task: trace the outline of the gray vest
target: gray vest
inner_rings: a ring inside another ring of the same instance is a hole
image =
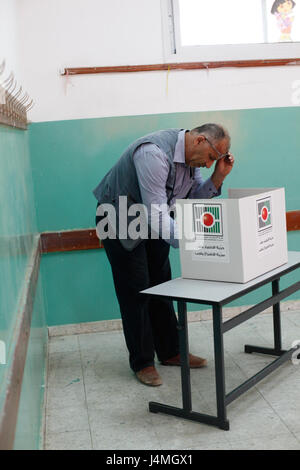
[[[124,152],[118,161],[104,177],[93,192],[99,203],[109,203],[115,206],[117,217],[118,219],[119,196],[127,196],[127,204],[128,208],[133,204],[142,203],[138,180],[133,159],[133,155],[136,149],[141,145],[145,143],[151,143],[157,145],[168,157],[170,168],[166,184],[166,189],[168,202],[171,200],[175,182],[176,173],[176,168],[173,162],[178,135],[181,129],[169,129],[149,134],[140,138],[131,144]],[[119,239],[126,250],[131,250],[141,242],[141,239],[136,240],[128,239]],[[128,217],[128,223],[130,222]]]

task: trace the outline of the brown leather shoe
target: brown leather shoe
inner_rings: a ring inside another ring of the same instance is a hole
[[[199,368],[207,366],[207,360],[203,358],[189,354],[189,362],[190,368]],[[174,357],[167,360],[161,362],[162,365],[173,366],[179,366],[181,365],[180,360],[180,356],[179,354]]]
[[[146,385],[153,386],[158,386],[162,384],[163,383],[161,378],[154,366],[149,366],[137,372],[136,371],[136,376],[140,382],[141,382]]]

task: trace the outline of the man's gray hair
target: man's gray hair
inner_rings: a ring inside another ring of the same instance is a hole
[[[223,126],[213,123],[207,123],[205,124],[195,128],[190,132],[194,133],[201,134],[208,138],[209,139],[215,142],[217,142],[224,139],[228,139],[230,143],[230,137],[228,132]]]

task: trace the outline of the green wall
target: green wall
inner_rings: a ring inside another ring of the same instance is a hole
[[[0,218],[0,340],[5,343],[7,354],[5,366],[0,364],[0,412],[5,397],[7,385],[7,377],[12,361],[15,345],[14,331],[18,319],[21,294],[27,285],[25,276],[31,256],[37,231],[32,179],[29,154],[28,131],[24,131],[0,126],[0,199],[1,203]],[[38,302],[35,302],[35,309],[33,317],[33,327],[30,337],[23,382],[30,385],[21,389],[21,404],[18,419],[27,423],[26,446],[19,433],[18,444],[19,448],[36,448],[36,441],[37,429],[40,423],[40,404],[43,398],[43,390],[45,355],[44,349],[47,339],[43,294],[39,288]],[[32,403],[31,412],[36,405],[36,413],[27,414],[27,405],[30,401]]]
[[[300,107],[259,109],[195,113],[183,113],[119,117],[38,123],[32,124],[30,131],[30,147],[37,212],[38,231],[53,231],[93,227],[96,203],[92,191],[104,175],[117,160],[126,146],[135,139],[149,132],[170,127],[192,128],[205,122],[218,122],[227,126],[232,138],[232,150],[236,159],[235,168],[225,183],[222,197],[227,197],[227,188],[232,187],[285,187],[287,210],[300,209],[299,183],[300,165]],[[43,255],[42,267],[47,305],[47,324],[52,325],[119,318],[119,309],[115,298],[110,269],[103,250],[96,251]],[[289,250],[300,250],[300,232],[288,234]],[[180,275],[178,251],[171,249],[173,277]],[[256,302],[265,291],[249,295],[235,304],[246,304]],[[204,169],[203,173],[208,176],[211,171]],[[300,298],[296,293],[292,298]]]
[[[0,323],[1,339],[9,345],[10,343],[16,319],[18,304],[25,273],[33,244],[33,235],[37,233],[32,193],[32,182],[28,149],[28,133],[23,131],[0,127],[0,194],[1,200],[0,225]],[[0,375],[2,370],[0,366]]]

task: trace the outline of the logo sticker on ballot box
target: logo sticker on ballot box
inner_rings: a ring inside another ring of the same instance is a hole
[[[222,212],[222,206],[219,204],[203,205],[205,204],[193,204],[194,227],[194,231],[196,236],[206,236],[211,235],[212,237],[217,236],[219,237],[223,235]]]
[[[274,249],[275,245],[275,241],[272,222],[272,210],[271,197],[267,197],[256,201],[257,211],[257,230],[258,238],[257,236],[258,255],[260,256],[268,254]]]
[[[186,242],[186,250],[193,250],[192,258],[193,260],[219,262],[229,262],[229,256],[227,238],[225,239],[224,227],[225,227],[224,219],[225,213],[223,204],[213,204],[195,203],[193,206],[193,230],[195,238],[194,242]]]

